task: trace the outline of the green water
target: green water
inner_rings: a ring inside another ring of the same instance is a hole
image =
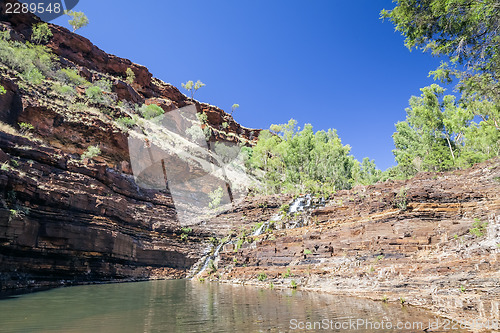
[[[184,280],[172,280],[115,284],[81,286],[61,288],[0,300],[0,332],[184,332],[309,332],[313,331],[330,332],[372,332],[376,329],[365,326],[335,329],[334,323],[362,320],[373,322],[422,322],[425,328],[431,316],[421,311],[398,305],[391,305],[354,298],[341,297],[317,293],[286,290],[273,290],[247,286],[241,286]],[[313,325],[314,321],[321,322],[324,326],[328,322],[328,329],[300,330],[298,325]],[[398,332],[402,329],[381,330],[377,332]],[[407,331],[421,331],[416,328]]]

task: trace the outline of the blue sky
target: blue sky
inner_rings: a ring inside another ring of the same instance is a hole
[[[195,98],[229,111],[233,102],[241,105],[234,115],[235,120],[249,128],[268,128],[271,124],[284,123],[293,117],[301,125],[311,123],[315,130],[336,128],[343,143],[351,145],[353,154],[358,160],[368,155],[383,170],[395,163],[392,155],[394,123],[405,119],[405,109],[411,96],[420,94],[419,89],[434,82],[427,74],[439,65],[439,60],[419,51],[410,52],[403,44],[403,38],[389,21],[379,20],[379,10],[394,8],[390,0],[363,0],[359,1],[321,0],[296,1],[285,0],[200,1],[196,0],[156,1],[99,1],[81,0],[74,10],[85,12],[91,24],[77,31],[103,50],[148,67],[153,75],[182,89],[181,82],[201,80],[207,85],[196,92]],[[52,22],[69,28],[66,16]]]

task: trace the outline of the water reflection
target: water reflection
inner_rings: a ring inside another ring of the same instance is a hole
[[[283,291],[182,280],[175,281],[158,281],[71,287],[51,290],[0,301],[0,332],[262,332],[288,332],[301,323],[328,320],[340,322],[361,318],[373,322],[421,321],[426,329],[426,324],[432,317],[422,311],[409,308],[352,298],[340,297],[316,293],[287,290]],[[370,332],[374,330],[358,328],[354,330],[333,329],[328,331]],[[402,329],[380,330],[398,332]],[[291,326],[294,318],[296,325]]]

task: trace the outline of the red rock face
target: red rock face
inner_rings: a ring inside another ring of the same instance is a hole
[[[246,243],[236,252],[233,245],[223,249],[218,263],[220,279],[227,281],[268,285],[271,281],[276,286],[289,287],[293,279],[301,288],[343,294],[358,295],[380,300],[385,296],[391,301],[398,301],[401,297],[409,304],[426,307],[440,314],[461,320],[498,318],[500,265],[500,158],[477,165],[471,169],[445,173],[423,173],[408,181],[392,181],[336,193],[326,207],[315,209],[300,217],[306,220],[308,225],[300,228],[278,230],[253,238],[252,243]],[[258,282],[257,277],[260,272],[267,275],[266,282]],[[471,229],[477,228],[478,224],[487,226],[476,235]],[[225,219],[239,220],[236,212]]]
[[[87,104],[79,107],[63,101],[54,91],[50,80],[36,86],[22,83],[14,72],[4,68],[0,70],[0,82],[8,92],[0,97],[0,172],[0,291],[86,282],[184,277],[191,266],[199,259],[206,248],[209,236],[223,236],[216,228],[195,228],[186,238],[181,238],[181,229],[169,190],[149,190],[137,187],[132,176],[127,134],[116,126],[114,119],[125,116],[117,107],[106,107]],[[175,87],[152,77],[148,69],[129,60],[110,55],[99,49],[88,40],[61,27],[49,24],[54,36],[47,45],[59,58],[59,67],[77,67],[81,76],[92,82],[105,76],[111,80],[118,101],[126,101],[132,104],[155,104],[167,111],[190,104],[196,105],[198,112],[206,111],[209,116],[208,126],[218,129],[222,122],[229,122],[228,130],[215,133],[211,140],[239,140],[257,136],[257,131],[243,128],[221,109],[189,99]],[[10,31],[13,39],[23,41],[29,39],[32,25],[40,21],[29,15],[0,15],[0,26]],[[79,159],[88,146],[100,146],[101,154],[92,159]],[[18,129],[21,121],[33,125],[33,129],[23,135]],[[135,73],[135,81],[129,85],[125,80],[128,67]],[[85,97],[85,87],[76,87],[76,101]]]

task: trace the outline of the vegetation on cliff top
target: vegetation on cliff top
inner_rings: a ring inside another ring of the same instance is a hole
[[[418,48],[436,55],[449,57],[450,63],[443,62],[439,68],[429,74],[446,83],[452,83],[454,78],[458,80],[457,87],[462,96],[445,95],[445,88],[435,84],[422,88],[422,95],[410,97],[406,120],[397,123],[393,138],[395,147],[393,151],[397,164],[383,173],[376,169],[374,162],[366,158],[360,163],[349,154],[350,147],[342,145],[335,130],[313,132],[311,125],[306,124],[302,131],[293,119],[283,125],[272,125],[269,131],[263,131],[252,153],[251,165],[263,170],[264,189],[265,193],[296,192],[307,192],[324,194],[358,184],[369,184],[390,178],[403,179],[411,177],[421,171],[445,171],[468,167],[474,164],[500,155],[500,67],[499,63],[500,37],[497,30],[500,14],[500,8],[496,1],[471,2],[466,0],[456,0],[418,1],[398,0],[394,10],[381,10],[381,17],[390,19],[406,38],[405,43],[409,49]]]

